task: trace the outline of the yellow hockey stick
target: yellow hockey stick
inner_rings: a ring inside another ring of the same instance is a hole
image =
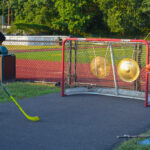
[[[10,95],[10,94],[4,85],[1,83],[2,88],[3,88],[6,93],[10,98],[17,106],[23,114],[28,120],[34,121],[38,121],[41,119],[37,116],[30,116],[26,114],[24,110],[23,110],[19,104],[13,97],[13,96]]]

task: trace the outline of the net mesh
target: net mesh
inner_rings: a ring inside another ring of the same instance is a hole
[[[146,74],[145,69],[147,52],[145,44],[141,42],[120,42],[101,41],[72,40],[68,40],[65,42],[64,57],[64,89],[78,87],[86,87],[90,89],[97,87],[114,88],[117,86],[117,89],[126,89],[130,91],[138,91],[143,92],[145,91],[146,79]],[[135,81],[131,82],[126,82],[121,79],[118,75],[118,66],[119,62],[126,58],[128,58],[136,61],[140,69],[140,73],[138,77]],[[108,62],[108,64],[107,65],[104,61],[103,66],[101,66],[103,74],[103,77],[98,77],[95,72],[95,74],[94,75],[91,68],[91,64],[94,58],[95,58],[100,56],[102,60]],[[106,67],[109,66],[110,70]],[[107,69],[108,71],[110,73],[107,73]]]

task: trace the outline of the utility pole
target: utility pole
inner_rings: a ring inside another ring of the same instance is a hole
[[[8,22],[8,27],[10,24],[10,7],[9,0],[8,1],[8,20],[7,18]]]
[[[3,32],[4,20],[4,7],[2,9],[2,12],[1,20],[2,26],[2,32]],[[4,0],[3,1],[3,6],[4,6]]]

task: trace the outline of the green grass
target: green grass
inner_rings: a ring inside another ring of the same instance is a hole
[[[62,52],[60,51],[46,51],[44,52],[33,52],[17,53],[15,54],[17,59],[37,60],[50,61],[54,61],[61,62],[62,60]],[[78,51],[77,54],[77,62],[80,63],[88,63],[90,64],[92,60],[95,56],[100,56],[106,58],[110,63],[111,65],[111,60],[110,49],[106,50],[106,48],[95,48],[94,51],[90,48],[86,48],[88,49],[83,49]],[[132,58],[133,52],[134,51],[130,49],[132,48],[124,49],[126,50],[119,48],[121,47],[116,47],[118,48],[114,48],[114,58],[115,64],[118,64],[122,59],[126,57],[127,58]],[[143,51],[142,58],[142,63],[141,61],[142,66],[145,66],[146,55],[145,48]],[[75,55],[73,50],[72,55],[72,62],[74,62]],[[65,51],[66,60],[67,58],[69,61],[67,54],[68,56],[68,51]]]
[[[55,45],[50,46],[44,45],[45,46],[36,45],[38,46],[33,46],[27,45],[29,46],[19,45],[8,45],[6,46],[9,51],[14,50],[21,50],[19,51],[24,50],[32,50],[37,49],[35,50],[42,49],[51,49],[60,48],[60,49],[63,47]]]
[[[50,85],[46,84],[38,84],[32,83],[16,82],[12,82],[14,83],[10,83],[4,84],[12,96],[17,100],[23,99],[26,98],[38,96],[46,94],[49,94],[55,92],[59,92],[60,90],[60,88],[53,86],[55,85],[48,84]],[[4,91],[0,85],[0,103],[6,102],[11,100],[9,98]]]
[[[32,52],[18,53],[15,54],[17,59],[22,59],[33,60],[37,60],[52,61],[56,61],[61,62],[62,58],[61,51],[47,51],[45,52]]]
[[[9,46],[8,44],[7,48],[11,51],[12,50],[28,50],[28,52],[19,53],[15,53],[17,59],[37,60],[48,61],[54,61],[61,62],[62,60],[62,51],[42,51],[43,48],[44,49],[50,49],[61,48],[61,46],[55,46],[57,45],[49,46],[17,46],[13,45]],[[106,58],[110,63],[111,65],[111,60],[110,49],[105,45],[101,45],[102,47],[100,48],[96,47],[100,45],[86,45],[86,42],[85,45],[81,45],[82,49],[79,49],[77,53],[77,62],[80,63],[88,63],[90,64],[92,60],[95,56],[100,56]],[[133,54],[134,46],[130,47],[116,46],[117,45],[116,43],[114,49],[113,47],[114,58],[115,64],[117,64],[124,58],[132,58]],[[143,67],[144,65],[145,67],[146,57],[146,49],[144,45],[143,48],[141,63]],[[66,62],[68,59],[68,52],[66,49],[65,54],[66,57],[65,60]],[[74,50],[72,50],[72,62],[74,62]],[[41,51],[40,52],[36,51],[35,52],[29,51],[36,49],[41,49]],[[67,46],[66,48],[68,48]]]
[[[111,56],[110,49],[104,48],[97,48],[91,49],[93,48],[86,48],[88,49],[83,49],[78,51],[77,54],[77,62],[82,63],[89,63],[89,65],[94,57],[95,59],[95,56],[100,56],[107,59],[111,65]],[[124,49],[123,47],[116,47],[114,48],[113,49],[114,62],[116,65],[124,58],[132,58],[133,56],[133,50],[132,48],[134,47],[128,47]],[[141,60],[142,60],[141,63],[142,66],[145,66],[146,62],[146,50],[143,46],[143,50]],[[72,62],[74,62],[74,57],[75,59],[74,55],[75,55],[72,51]],[[67,55],[68,55],[66,51],[65,56],[66,54],[66,59],[68,59],[69,60]]]
[[[129,140],[128,140],[122,143],[118,148],[114,149],[115,150],[150,150],[150,146],[144,145],[142,145],[138,144],[138,141],[142,141],[147,138],[134,138]],[[148,132],[143,134],[144,135],[150,135],[150,129]]]

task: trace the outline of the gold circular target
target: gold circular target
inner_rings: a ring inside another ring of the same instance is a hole
[[[102,57],[98,56],[94,58],[93,58],[90,65],[90,68],[92,72],[96,77],[102,79],[100,78],[104,78],[109,75],[110,71],[110,66],[108,60]]]
[[[118,65],[117,69],[118,75],[120,78],[122,80],[126,82],[131,82],[135,81],[138,77],[140,73],[140,69],[138,63],[134,60],[129,58],[125,58],[121,60]]]

